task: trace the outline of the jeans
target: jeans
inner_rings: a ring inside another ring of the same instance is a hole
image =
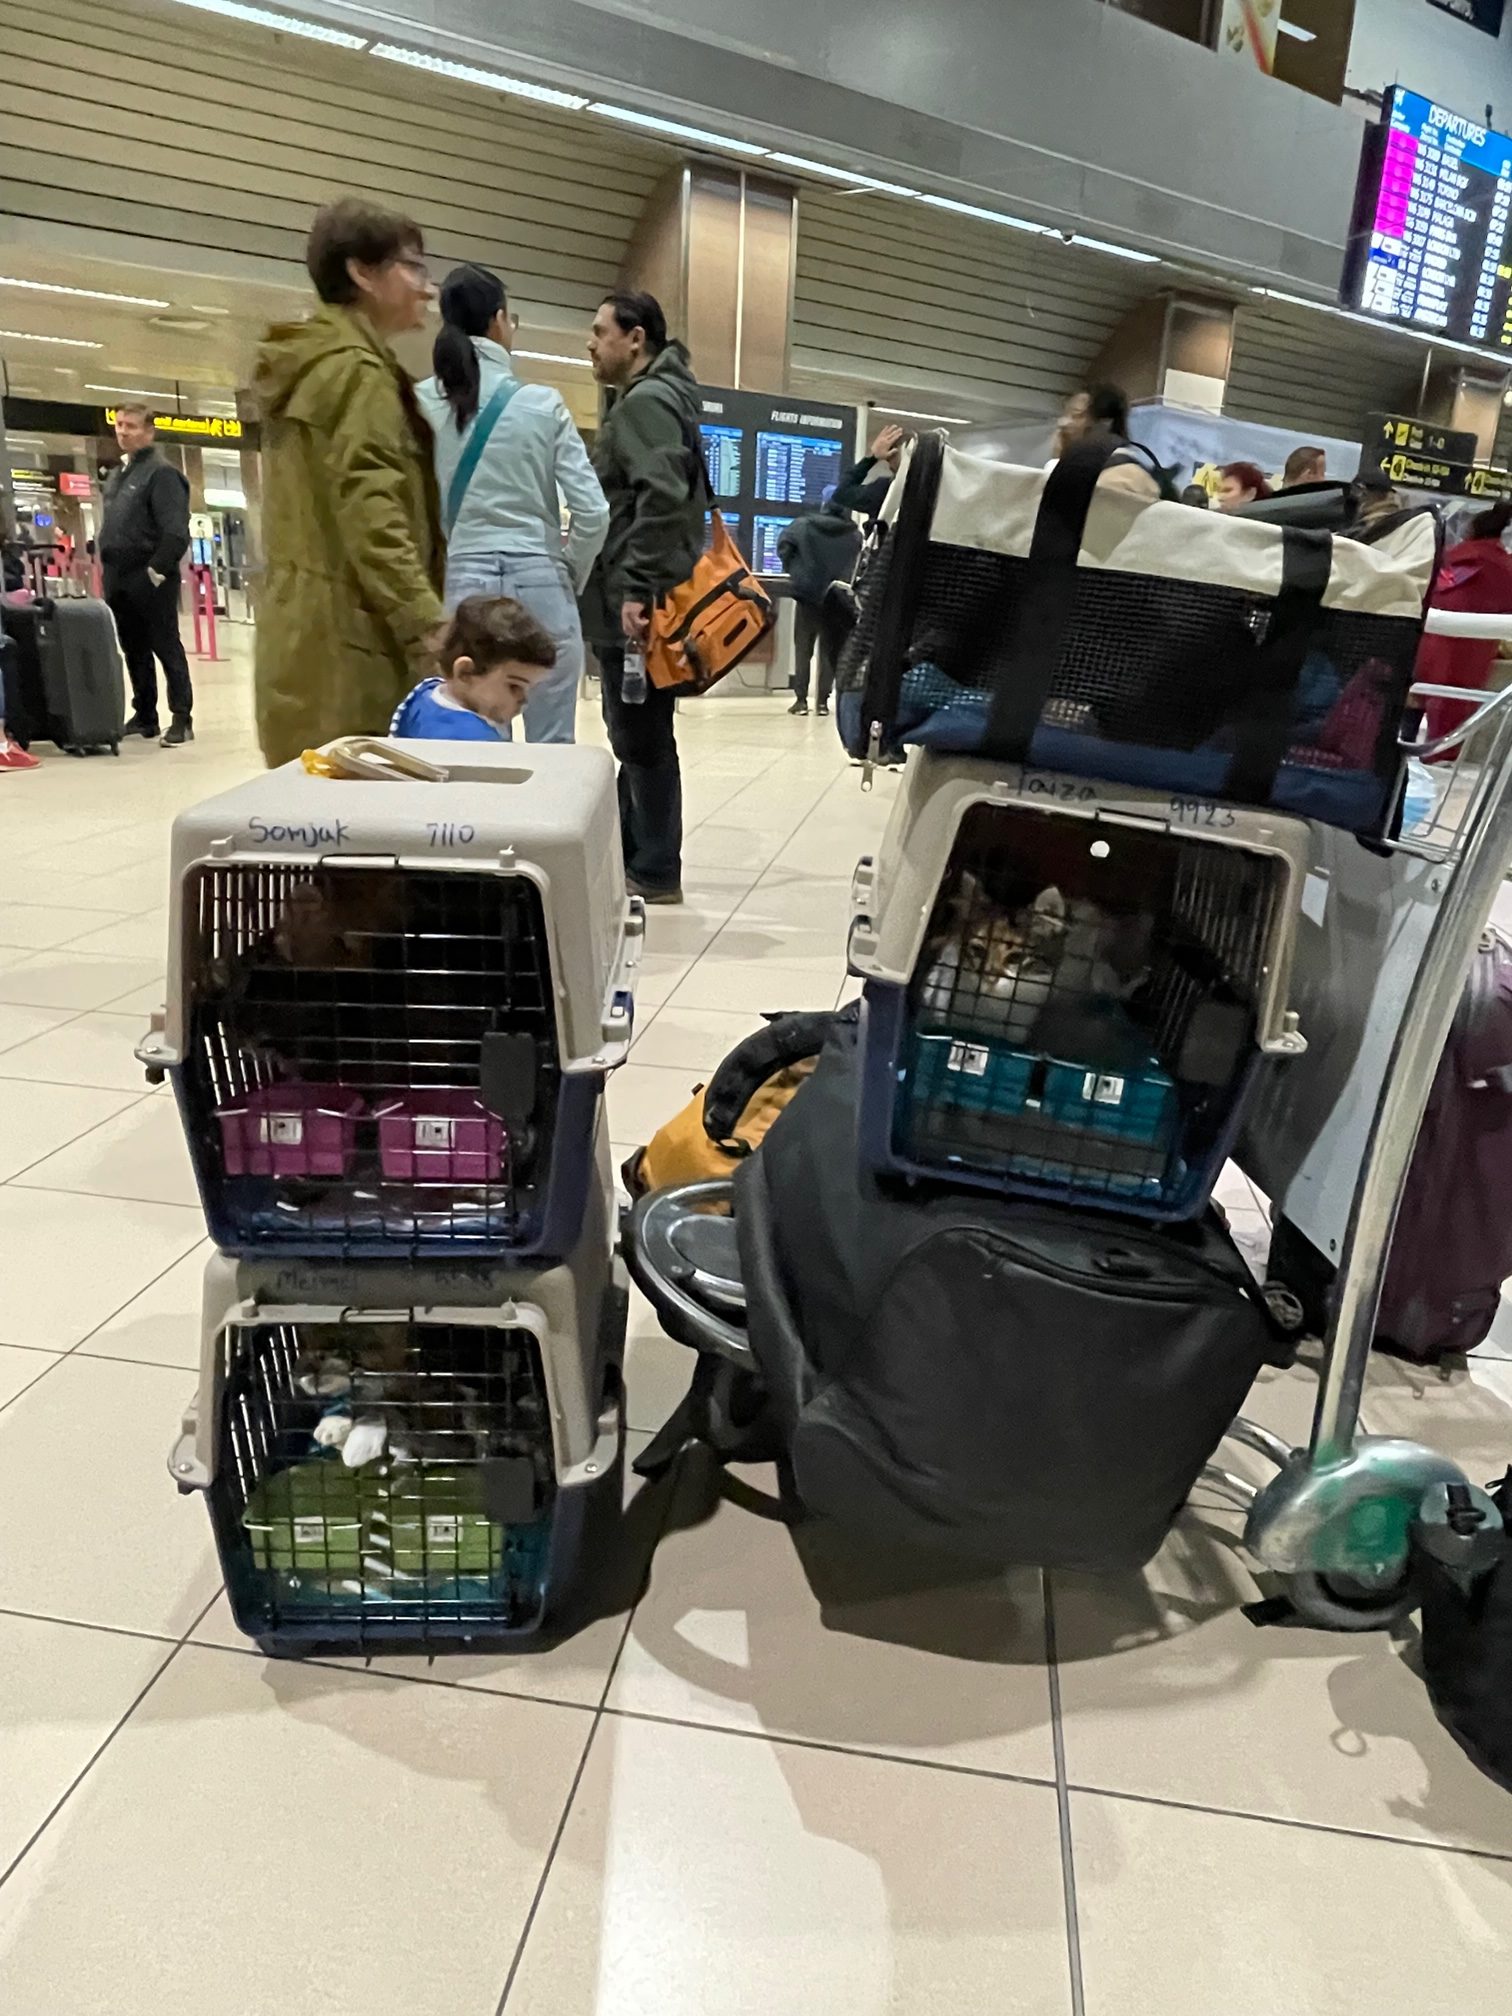
[[[818,701],[820,706],[828,705],[835,681],[836,665],[831,633],[824,624],[821,609],[799,602],[794,607],[794,668],[792,684],[796,698],[805,704],[808,700],[812,657],[817,643],[819,655]]]
[[[584,647],[575,598],[564,562],[548,555],[462,554],[448,557],[445,585],[445,602],[449,611],[468,595],[509,596],[520,602],[548,632],[557,648],[557,664],[533,689],[524,709],[523,726],[528,742],[572,743],[575,739],[575,708],[584,665]],[[512,739],[512,723],[500,730],[506,739]]]
[[[179,577],[175,572],[155,587],[144,570],[106,578],[104,596],[114,616],[129,678],[135,714],[145,727],[159,723],[156,657],[162,664],[169,708],[173,719],[191,719],[193,707],[193,688],[186,655],[179,631]]]
[[[625,653],[618,647],[604,647],[596,651],[600,667],[603,714],[612,750],[619,763],[618,792],[622,846],[626,875],[642,890],[661,894],[681,887],[682,805],[680,766],[675,733],[676,703],[673,691],[649,685],[643,703],[627,705],[620,695]]]

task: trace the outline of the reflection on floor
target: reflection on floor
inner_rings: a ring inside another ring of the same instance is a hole
[[[1512,1802],[1475,1773],[1435,1724],[1403,1643],[1253,1629],[1237,1606],[1253,1594],[1228,1514],[1199,1502],[1148,1573],[1111,1583],[1037,1574],[922,1588],[904,1564],[777,1524],[759,1470],[720,1483],[699,1462],[633,1505],[619,1596],[579,1638],[541,1655],[355,1666],[268,1664],[239,1641],[223,1605],[202,1505],[175,1497],[162,1460],[194,1380],[203,1231],[170,1100],[143,1087],[129,1048],[162,991],[166,828],[175,808],[238,780],[252,763],[243,648],[203,680],[199,743],[177,754],[145,746],[0,782],[0,2007],[19,2016],[154,2016],[186,1994],[218,2016],[525,2016],[919,2016],[1415,2012],[1491,2005],[1512,1949]],[[612,1133],[624,1149],[670,1114],[763,1008],[831,1005],[841,994],[848,872],[886,816],[887,786],[863,797],[825,722],[792,722],[776,699],[690,706],[682,719],[690,829],[687,909],[653,914],[635,1054],[611,1088]],[[1512,1314],[1466,1373],[1373,1370],[1370,1425],[1419,1435],[1487,1476],[1512,1458]],[[679,1396],[688,1362],[637,1307],[628,1389],[637,1445]],[[1313,1376],[1306,1367],[1262,1378],[1251,1411],[1288,1436],[1306,1432]],[[1244,1241],[1263,1255],[1267,1224],[1242,1176],[1224,1184]],[[638,1603],[639,1566],[661,1537]]]

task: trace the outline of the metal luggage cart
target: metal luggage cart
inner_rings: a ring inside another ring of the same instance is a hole
[[[1302,907],[1313,931],[1299,932],[1290,999],[1309,1033],[1308,1051],[1273,1076],[1252,1110],[1237,1157],[1334,1268],[1315,1421],[1305,1449],[1240,1416],[1228,1438],[1275,1464],[1277,1475],[1261,1489],[1214,1462],[1202,1480],[1246,1513],[1245,1544],[1255,1561],[1283,1577],[1297,1611],[1310,1623],[1338,1629],[1372,1629],[1412,1606],[1411,1535],[1414,1522],[1455,1486],[1499,1524],[1496,1508],[1453,1461],[1412,1441],[1360,1432],[1360,1405],[1391,1233],[1429,1088],[1458,1005],[1466,972],[1512,860],[1512,687],[1493,696],[1427,686],[1416,693],[1480,703],[1459,730],[1417,753],[1461,751],[1430,823],[1396,842],[1371,847],[1342,832],[1312,827],[1313,865]],[[690,1404],[715,1433],[738,1424],[758,1372],[742,1323],[745,1293],[731,1219],[707,1215],[730,1204],[733,1186],[720,1181],[655,1192],[636,1205],[626,1245],[631,1268],[673,1334],[702,1354]],[[1437,635],[1512,641],[1512,620],[1431,612],[1427,627]],[[1341,929],[1330,955],[1322,924],[1331,902],[1340,905]],[[686,1411],[660,1437],[670,1449],[690,1420]],[[1273,1306],[1295,1302],[1280,1282],[1272,1284]]]
[[[1333,1277],[1323,1329],[1324,1359],[1309,1445],[1295,1452],[1255,1424],[1235,1423],[1235,1437],[1277,1462],[1278,1475],[1261,1490],[1216,1470],[1208,1478],[1246,1509],[1245,1545],[1262,1564],[1286,1576],[1297,1608],[1313,1622],[1365,1629],[1410,1604],[1409,1531],[1428,1494],[1463,1485],[1492,1520],[1500,1515],[1453,1461],[1410,1440],[1361,1433],[1360,1409],[1387,1256],[1419,1125],[1473,956],[1512,864],[1512,688],[1487,696],[1451,687],[1425,686],[1416,695],[1470,701],[1476,712],[1450,735],[1415,747],[1419,755],[1458,754],[1434,812],[1421,828],[1375,850],[1323,828],[1313,828],[1314,856],[1294,958],[1293,996],[1310,1032],[1309,1052],[1255,1102],[1237,1158],[1271,1198],[1291,1257],[1307,1248]],[[1430,611],[1427,628],[1441,636],[1512,642],[1512,619]]]

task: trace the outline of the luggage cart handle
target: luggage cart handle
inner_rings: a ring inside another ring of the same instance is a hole
[[[1449,611],[1429,608],[1425,623],[1425,634],[1449,638],[1485,641],[1512,642],[1512,614],[1504,615]]]
[[[1481,698],[1476,689],[1465,689],[1430,684],[1412,687],[1413,698],[1443,697],[1460,700],[1476,709],[1467,719],[1443,736],[1418,742],[1399,739],[1398,745],[1404,754],[1424,759],[1438,755],[1460,746],[1489,721],[1498,716],[1512,701],[1512,685],[1486,698]]]

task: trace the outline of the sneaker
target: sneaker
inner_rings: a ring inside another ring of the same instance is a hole
[[[806,700],[799,699],[794,702],[787,711],[793,716],[806,717],[810,710]]]
[[[627,878],[627,890],[648,906],[662,906],[683,905],[685,898],[680,886],[664,889],[650,889],[638,883],[631,878]]]
[[[0,736],[0,771],[25,771],[40,767],[39,760],[8,737]]]
[[[166,748],[179,747],[194,740],[194,732],[192,722],[186,717],[176,717],[166,734],[162,737],[160,746]]]
[[[139,713],[134,712],[125,724],[124,733],[126,737],[138,736],[148,740],[158,740],[161,732],[158,721],[143,716]]]
[[[817,706],[817,716],[820,718],[828,718],[830,714],[830,707],[828,701],[820,701]]]

